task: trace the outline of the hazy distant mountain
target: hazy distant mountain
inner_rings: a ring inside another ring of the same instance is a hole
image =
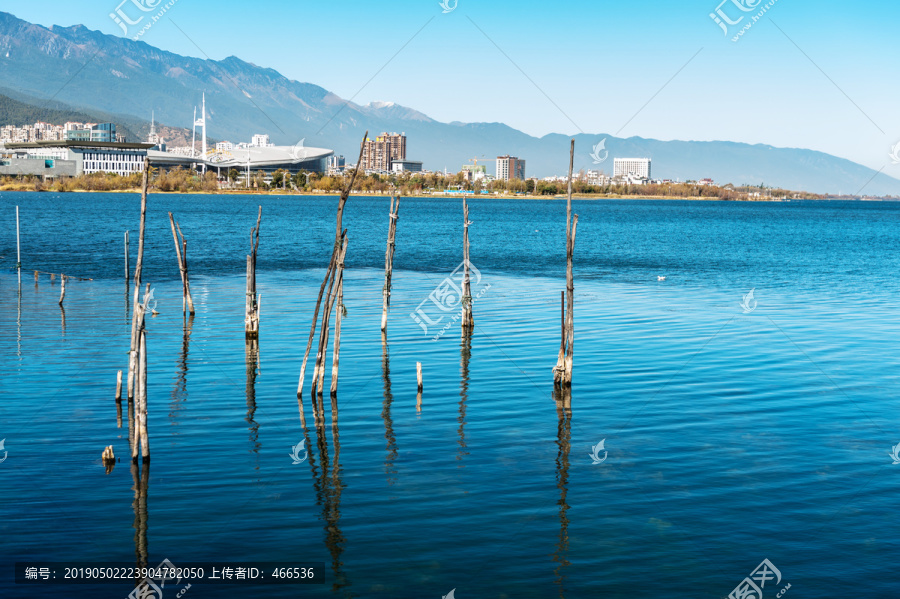
[[[385,101],[362,106],[348,102],[319,86],[287,79],[276,71],[231,57],[218,61],[185,57],[125,38],[106,35],[81,26],[44,28],[0,11],[0,85],[37,98],[61,100],[79,110],[127,115],[146,123],[154,110],[158,122],[190,129],[194,106],[199,106],[202,92],[206,92],[209,138],[248,141],[254,133],[268,133],[275,144],[293,144],[305,138],[305,145],[330,148],[355,163],[362,134],[367,128],[372,136],[384,131],[406,132],[408,139],[408,158],[423,160],[427,169],[456,171],[474,156],[490,161],[498,155],[511,154],[526,159],[528,176],[564,174],[568,165],[568,137],[555,134],[537,138],[499,123],[440,123],[415,110]],[[652,157],[654,177],[686,180],[709,177],[721,183],[760,184],[826,193],[900,194],[900,181],[848,160],[815,151],[726,142],[661,141],[638,138],[621,139],[601,134],[577,136],[576,168],[601,168],[610,173],[614,157]],[[605,138],[609,157],[597,165],[590,156],[591,147]]]

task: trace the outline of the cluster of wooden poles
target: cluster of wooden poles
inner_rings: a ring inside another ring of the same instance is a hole
[[[301,366],[297,392],[298,399],[302,398],[308,359],[318,330],[319,335],[310,391],[317,420],[324,419],[324,402],[316,402],[323,396],[326,362],[330,337],[332,314],[336,313],[335,319],[330,392],[333,413],[336,409],[339,368],[341,324],[346,312],[343,301],[343,274],[349,239],[347,230],[342,227],[343,212],[359,170],[363,151],[361,147],[357,165],[346,187],[342,190],[337,209],[335,236],[331,258],[319,290],[306,349]],[[145,159],[141,195],[141,215],[138,252],[133,285],[131,342],[127,382],[127,395],[129,411],[129,433],[132,461],[137,464],[139,453],[145,464],[150,460],[149,437],[147,429],[147,374],[146,313],[153,294],[148,283],[140,298],[148,188],[150,170],[149,161]],[[555,387],[564,389],[571,387],[574,346],[574,301],[573,258],[578,216],[572,214],[572,179],[574,160],[574,140],[571,141],[567,201],[566,250],[567,259],[566,288],[562,293],[562,320],[560,349],[557,363],[553,370]],[[260,297],[256,284],[256,268],[262,210],[260,206],[256,225],[250,232],[250,252],[247,256],[247,276],[245,322],[245,335],[249,343],[258,340],[260,317]],[[463,334],[471,333],[475,325],[471,292],[469,241],[469,206],[463,199],[463,270],[461,308]],[[385,334],[391,298],[393,265],[400,200],[400,196],[391,198],[385,265],[381,330]],[[187,259],[187,242],[171,211],[169,217],[183,290],[183,312],[192,316],[195,312],[191,295]],[[418,405],[420,405],[423,386],[421,363],[417,361]],[[119,370],[116,397],[121,414],[122,374]],[[125,264],[126,280],[129,275],[128,231],[125,235]],[[65,295],[65,275],[60,305]]]

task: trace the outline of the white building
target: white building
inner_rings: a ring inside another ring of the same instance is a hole
[[[632,175],[644,179],[651,179],[651,158],[614,158],[614,177],[622,177]]]
[[[217,152],[231,152],[234,148],[234,144],[229,141],[224,141],[220,142],[217,142],[215,148]]]
[[[267,134],[257,134],[252,136],[251,146],[256,147],[271,147],[270,139]]]

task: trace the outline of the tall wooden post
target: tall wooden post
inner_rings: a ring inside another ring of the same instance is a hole
[[[125,276],[126,282],[129,278],[130,274],[130,267],[129,244],[129,232],[130,231],[126,230],[124,236],[125,263]]]
[[[150,169],[149,158],[145,158],[142,183],[141,212],[138,253],[134,275],[134,282],[132,324],[130,356],[128,378],[128,399],[134,399],[135,373],[137,368],[138,348],[139,343],[138,330],[138,310],[143,258],[146,216],[146,209]]]
[[[570,148],[570,160],[568,180],[567,203],[566,250],[567,258],[565,302],[563,311],[564,321],[560,352],[557,364],[553,369],[555,385],[561,387],[570,387],[572,379],[574,344],[574,297],[573,256],[578,219],[578,215],[572,215],[572,180],[574,161],[574,152],[575,142],[573,138]]]
[[[471,291],[469,268],[470,264],[469,253],[469,235],[468,230],[471,223],[469,220],[469,212],[466,200],[463,199],[464,224],[463,247],[463,264],[464,272],[461,303],[462,303],[462,321],[461,326],[464,334],[474,327],[473,306],[473,302]]]
[[[381,326],[381,331],[386,332],[388,311],[390,306],[390,300],[392,288],[392,277],[393,261],[396,245],[395,241],[397,222],[399,215],[400,194],[396,198],[392,197],[389,218],[389,228],[386,254],[385,277],[385,282],[383,290],[383,310]]]
[[[260,226],[261,218],[261,206],[259,206],[258,219],[255,227],[251,229],[251,252],[247,257],[247,280],[245,314],[245,338],[250,339],[254,339],[258,337],[259,329],[259,296],[257,292],[256,279],[256,268]]]
[[[344,261],[346,254],[348,242],[347,237],[345,236],[340,258],[337,267],[337,298],[336,315],[335,334],[331,383],[331,392],[333,411],[335,398],[337,394],[339,367],[340,341],[342,318],[345,312],[345,308],[343,302],[343,281]]]
[[[21,278],[21,263],[20,240],[20,231],[19,210],[19,206],[16,206],[16,229],[17,251],[17,261],[16,268],[19,273],[19,278]]]

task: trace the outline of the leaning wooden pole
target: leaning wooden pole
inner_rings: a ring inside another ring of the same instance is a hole
[[[66,285],[67,275],[61,273],[61,293],[59,301],[59,305],[62,306],[65,298],[66,290]]]
[[[133,309],[130,354],[128,377],[128,399],[134,399],[135,375],[137,364],[139,339],[138,334],[138,306],[141,283],[145,231],[146,211],[150,167],[149,158],[145,158],[142,182],[141,211],[138,252],[134,274]]]
[[[256,273],[257,255],[259,240],[259,234],[261,219],[261,206],[259,206],[258,218],[255,227],[251,229],[251,252],[247,257],[247,280],[245,314],[245,339],[252,339],[258,338],[259,328],[259,296],[257,292],[256,279]]]
[[[336,234],[330,263],[320,288],[307,346],[302,363],[297,392],[298,398],[302,397],[302,392],[305,376],[306,366],[314,338],[318,319],[319,310],[326,285],[331,277],[342,243],[343,232],[342,227],[342,217],[344,207],[357,177],[365,148],[365,141],[369,135],[367,130],[364,136],[356,166],[346,188],[342,192],[338,205]]]
[[[383,311],[381,325],[381,332],[386,331],[388,313],[392,288],[392,278],[393,262],[396,246],[396,234],[397,222],[399,215],[400,194],[396,198],[392,197],[389,219],[389,228],[386,254],[385,277],[385,282],[383,290]]]
[[[337,394],[339,369],[340,340],[342,319],[345,312],[345,308],[343,304],[343,281],[344,261],[347,250],[348,241],[345,235],[340,258],[337,265],[337,300],[336,311],[335,334],[331,383],[332,408],[334,413],[335,407],[335,398]]]
[[[183,287],[183,312],[193,315],[195,313],[191,294],[187,264],[187,245],[179,226],[174,219],[173,215],[170,211],[168,214],[175,245],[177,259]]]
[[[470,264],[469,253],[469,225],[472,224],[469,220],[469,212],[467,202],[463,198],[464,225],[463,242],[463,279],[461,303],[462,303],[462,321],[461,326],[464,334],[474,327],[473,306],[471,291],[469,268]]]

